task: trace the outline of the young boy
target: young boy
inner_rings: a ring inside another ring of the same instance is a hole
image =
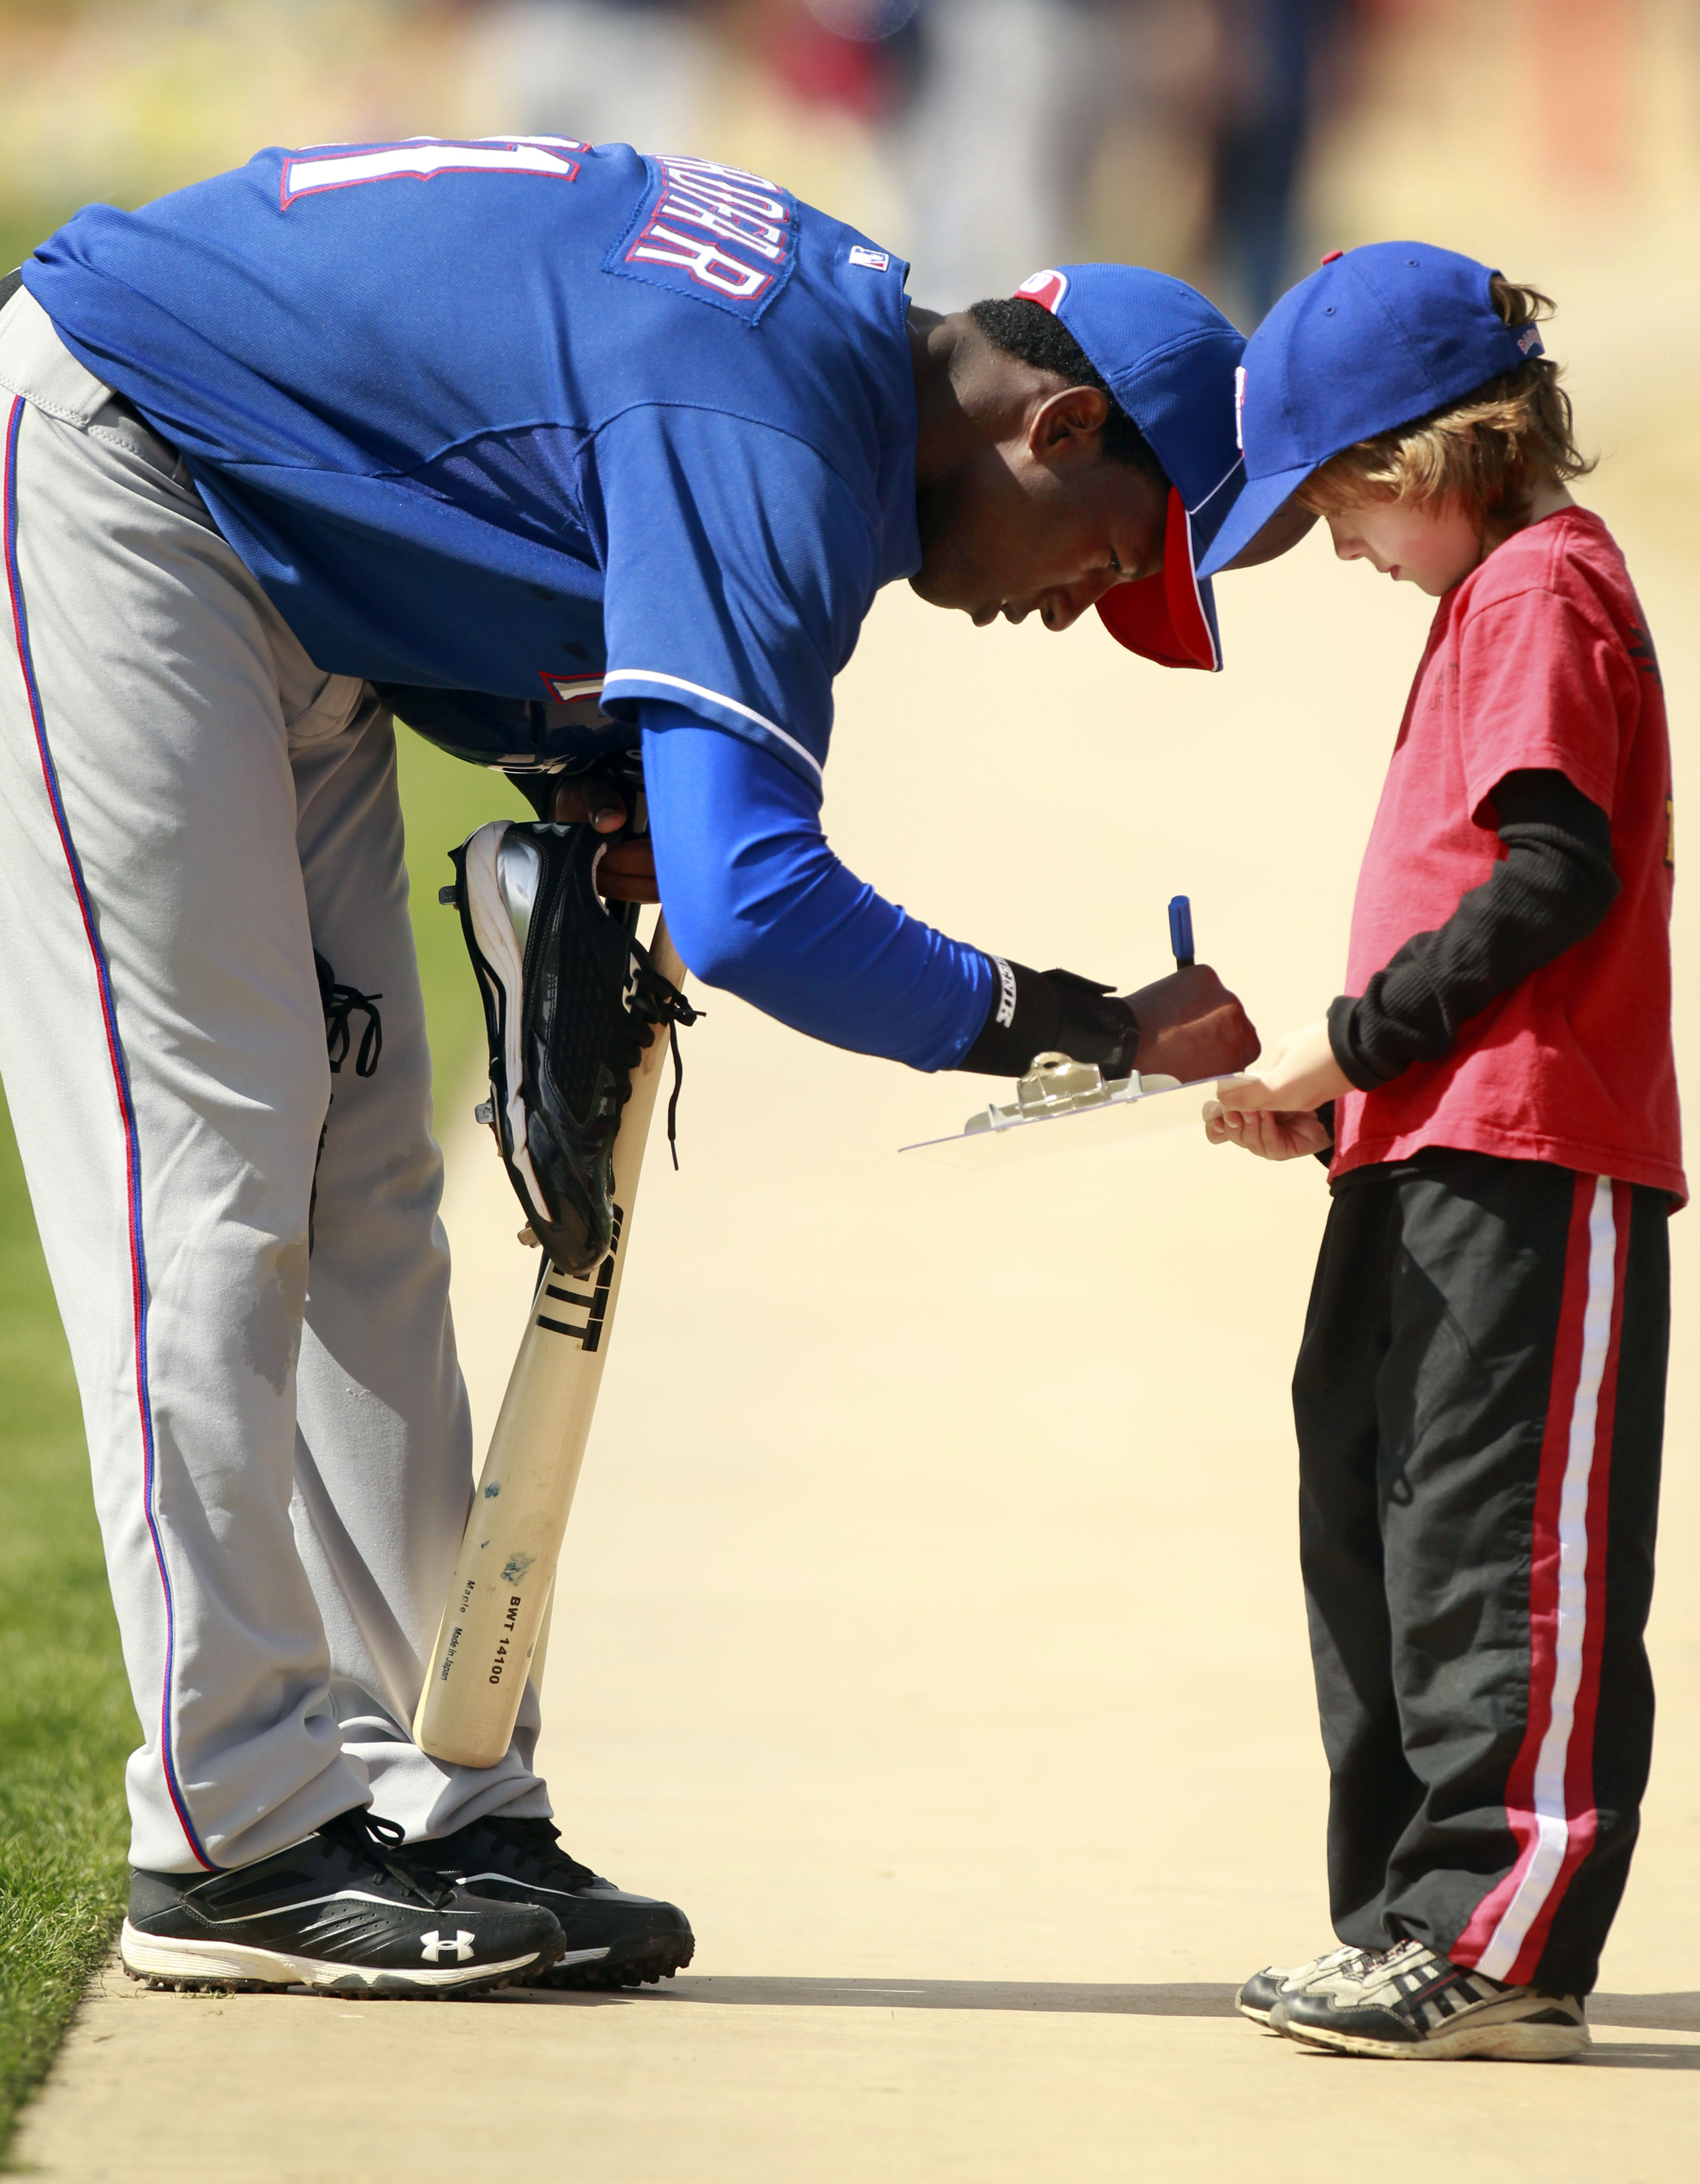
[[[1337,551],[1440,600],[1402,726],[1357,887],[1344,996],[1206,1106],[1208,1136],[1275,1160],[1331,1149],[1332,1202],[1295,1378],[1303,1573],[1331,1797],[1327,1864],[1339,1950],[1248,1981],[1240,2008],[1299,2041],[1381,2058],[1558,2059],[1587,2045],[1584,2002],[1627,1875],[1650,1754],[1653,1698],[1642,1635],[1650,1600],[1668,1336],[1667,1213],[1686,1198],[1670,1027],[1671,780],[1665,710],[1653,644],[1617,545],[1565,488],[1581,471],[1568,403],[1533,323],[1552,306],[1468,259],[1413,243],[1337,253],[1278,306],[1247,348],[1240,394],[1248,485],[1214,552],[1290,497],[1328,520]]]

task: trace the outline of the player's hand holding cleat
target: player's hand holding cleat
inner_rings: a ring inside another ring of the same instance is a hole
[[[1184,1084],[1243,1069],[1257,1056],[1261,1042],[1241,1003],[1208,965],[1190,965],[1124,997],[1140,1027],[1135,1066],[1141,1075],[1166,1074]]]
[[[607,843],[605,805],[587,824],[488,822],[454,853],[458,877],[454,895],[483,997],[490,1055],[491,1116],[507,1169],[532,1232],[563,1272],[586,1273],[605,1258],[612,1237],[611,1165],[614,1143],[637,1063],[658,1030],[694,1021],[695,1011],[656,969],[626,922],[605,908],[598,888],[598,872],[627,843]]]
[[[1207,1101],[1203,1112],[1206,1135],[1212,1144],[1232,1143],[1265,1159],[1285,1160],[1321,1152],[1331,1143],[1331,1130],[1316,1111],[1352,1088],[1333,1053],[1325,1022],[1321,1021],[1284,1035],[1257,1070],[1218,1082],[1216,1099]]]
[[[621,786],[598,769],[563,780],[554,793],[549,816],[556,823],[589,823],[599,835],[616,835],[627,826],[627,800]],[[646,834],[610,843],[595,867],[595,887],[605,900],[657,904],[660,899],[655,869],[653,844]]]

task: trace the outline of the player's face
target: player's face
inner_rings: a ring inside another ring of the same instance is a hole
[[[1162,566],[1168,488],[1129,466],[1105,458],[1097,426],[1102,423],[1103,400],[1085,389],[1040,405],[1017,435],[986,446],[917,495],[923,560],[911,587],[932,604],[962,610],[981,627],[1001,616],[1017,623],[1034,614],[1051,630],[1067,629],[1114,585],[1155,574]]]
[[[1419,506],[1399,502],[1364,501],[1327,517],[1337,556],[1344,560],[1363,559],[1395,581],[1410,582],[1431,596],[1439,597],[1456,585],[1478,565],[1486,547],[1473,516],[1453,505]]]

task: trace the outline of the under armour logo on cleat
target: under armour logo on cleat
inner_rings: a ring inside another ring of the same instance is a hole
[[[421,1953],[424,1959],[435,1964],[445,1952],[451,1953],[457,1961],[464,1962],[471,1958],[474,1953],[474,1935],[466,1930],[458,1930],[451,1940],[444,1938],[436,1929],[425,1933],[421,1939]]]

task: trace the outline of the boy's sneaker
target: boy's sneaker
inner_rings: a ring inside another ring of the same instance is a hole
[[[1276,2002],[1286,2000],[1301,1992],[1339,1980],[1356,1978],[1383,1953],[1340,1946],[1297,1966],[1288,1968],[1268,1966],[1250,1976],[1235,1996],[1235,2005],[1241,2014],[1257,2024],[1268,2025],[1270,2013]]]
[[[1424,1944],[1408,1940],[1375,1960],[1358,1978],[1299,1992],[1271,2008],[1270,2026],[1299,2041],[1359,2055],[1401,2059],[1462,2059],[1470,2058],[1529,2061],[1563,2060],[1586,2049],[1591,2040],[1580,1998],[1540,1994],[1530,1986],[1508,1985],[1452,1964]]]
[[[565,1951],[552,1964],[525,1975],[525,1983],[570,1987],[622,1987],[656,1982],[689,1964],[695,1949],[693,1932],[683,1914],[673,1904],[623,1892],[560,1849],[558,1831],[548,1819],[492,1817],[472,1823],[449,1836],[412,1846],[409,1856],[430,1862],[435,1870],[480,1897],[544,1906],[564,1931]]]
[[[556,1919],[538,1905],[499,1903],[451,1885],[398,1851],[404,1830],[357,1808],[334,1819],[292,1847],[250,1865],[201,1876],[134,1870],[120,1948],[125,1970],[148,1985],[186,1990],[304,1987],[314,1992],[421,1997],[460,1997],[508,1984],[555,1963],[564,1942]]]
[[[602,835],[588,824],[493,822],[478,828],[454,855],[458,882],[453,892],[483,1000],[490,1060],[491,1106],[478,1112],[494,1128],[508,1172],[534,1236],[563,1272],[585,1274],[607,1255],[613,1234],[612,1150],[634,1070],[658,1028],[694,1022],[697,1012],[654,967],[627,922],[605,906],[594,883],[598,861],[618,835]]]

